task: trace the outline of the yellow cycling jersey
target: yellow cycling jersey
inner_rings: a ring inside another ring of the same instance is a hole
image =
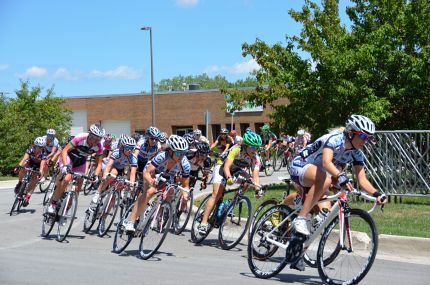
[[[260,160],[257,154],[253,156],[248,155],[246,151],[246,146],[235,146],[230,149],[227,158],[233,161],[233,165],[240,168],[246,168],[251,167],[252,170],[259,170],[260,168]]]

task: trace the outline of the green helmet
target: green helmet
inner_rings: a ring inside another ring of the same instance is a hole
[[[259,147],[262,145],[262,141],[261,136],[256,133],[251,131],[247,131],[243,136],[243,140],[246,145],[251,146],[255,146]]]
[[[270,126],[267,124],[265,124],[265,126],[264,124],[262,128],[261,126],[261,131],[264,132],[269,132],[270,130]]]

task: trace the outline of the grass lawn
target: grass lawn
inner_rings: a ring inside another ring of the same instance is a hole
[[[392,202],[385,205],[384,212],[377,208],[372,215],[376,223],[379,235],[380,234],[421,237],[430,238],[430,198],[410,198],[404,197],[402,204]],[[281,199],[285,190],[285,186],[271,186],[264,197],[260,199],[256,199],[254,196],[254,191],[249,191],[245,194],[251,199],[252,205],[254,211],[264,200],[271,198]],[[358,202],[350,202],[349,204],[351,208],[371,209],[373,203]],[[200,202],[196,200],[195,205],[199,206]],[[224,198],[230,198],[227,194]]]
[[[0,181],[14,180],[18,179],[17,175],[16,177],[7,175],[8,176],[0,176]]]

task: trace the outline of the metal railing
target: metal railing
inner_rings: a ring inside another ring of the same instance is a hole
[[[373,185],[382,191],[389,195],[398,196],[426,196],[430,197],[430,130],[422,131],[416,131],[407,130],[403,131],[380,131],[375,134],[374,143],[368,143],[365,145],[364,152],[366,156],[366,172]]]

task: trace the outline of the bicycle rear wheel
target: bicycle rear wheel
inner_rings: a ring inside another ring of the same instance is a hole
[[[252,231],[256,224],[256,223],[265,211],[271,207],[277,205],[278,203],[279,202],[275,199],[269,199],[260,204],[260,205],[256,210],[251,219],[251,222],[249,228],[249,233],[250,235]]]
[[[223,217],[223,220],[220,227],[218,238],[221,248],[227,250],[234,248],[242,239],[246,233],[249,225],[251,221],[252,208],[250,199],[247,197],[243,197],[235,203],[232,203],[227,209]]]
[[[157,251],[162,244],[166,236],[170,229],[172,221],[172,207],[170,203],[164,200],[159,206],[155,206],[151,211],[147,217],[145,227],[144,227],[139,246],[139,253],[141,258],[146,260],[153,256]]]
[[[273,166],[275,171],[279,171],[281,168],[284,162],[283,160],[284,158],[284,154],[282,149],[279,149],[274,156],[273,161]]]
[[[182,208],[184,202],[180,200],[177,204],[175,214],[173,218],[174,219],[173,224],[173,230],[174,234],[178,235],[182,233],[185,229],[188,223],[189,219],[190,218],[193,204],[193,191],[189,191],[189,199],[186,203],[186,206],[184,210],[181,210],[181,206]],[[181,197],[178,198],[181,199]]]
[[[52,230],[54,226],[55,222],[55,215],[52,215],[48,214],[47,209],[49,205],[47,202],[44,206],[43,210],[42,223],[42,231],[41,236],[46,238],[47,237],[48,237]]]
[[[114,221],[119,207],[120,199],[120,195],[118,191],[114,190],[115,191],[110,191],[110,193],[104,197],[103,202],[103,207],[101,211],[101,215],[99,220],[98,229],[98,234],[101,238],[102,237],[107,234]]]
[[[274,167],[272,159],[269,156],[269,159],[263,158],[262,161],[264,164],[264,171],[267,177],[273,175],[274,171]]]
[[[61,209],[60,207],[59,215],[57,235],[57,241],[61,242],[65,240],[69,233],[73,224],[75,218],[77,207],[77,195],[74,191],[69,191],[66,195],[61,204]]]
[[[98,216],[100,216],[100,210],[101,212],[100,205],[101,204],[97,204],[96,209],[93,210],[95,211],[91,211],[89,208],[85,211],[85,215],[83,225],[83,230],[86,234],[87,233],[89,232],[96,221]]]
[[[197,244],[203,241],[207,236],[212,229],[213,227],[211,223],[208,223],[207,234],[205,235],[200,234],[197,228],[200,224],[202,220],[204,211],[209,199],[212,195],[211,194],[209,195],[203,199],[196,213],[195,214],[192,224],[191,231],[191,238],[192,242]],[[211,216],[215,214],[212,212],[208,220],[211,221],[212,217]]]
[[[291,237],[292,232],[291,227],[292,218],[291,216],[292,210],[288,207],[284,205],[277,205],[267,210],[256,223],[256,225],[251,233],[248,243],[247,251],[248,255],[248,265],[253,274],[257,277],[265,279],[270,278],[278,274],[287,264],[285,250],[267,241],[268,234],[273,231],[269,237],[274,240],[283,244],[287,244]],[[280,226],[278,225],[287,217],[290,217]]]
[[[124,221],[128,221],[128,218],[130,215],[134,206],[134,202],[126,210],[117,225],[117,227],[113,242],[113,247],[112,251],[119,254],[120,253],[128,246],[132,239],[133,239],[134,235],[125,231],[125,228]]]
[[[317,257],[318,273],[325,284],[358,284],[366,275],[370,269],[374,261],[377,252],[378,244],[378,236],[376,226],[371,216],[365,211],[361,209],[350,209],[350,213],[345,215],[344,229],[345,229],[344,248],[340,248],[339,237],[340,226],[338,217],[331,221],[324,231],[318,249]],[[347,234],[349,228],[351,235]]]

